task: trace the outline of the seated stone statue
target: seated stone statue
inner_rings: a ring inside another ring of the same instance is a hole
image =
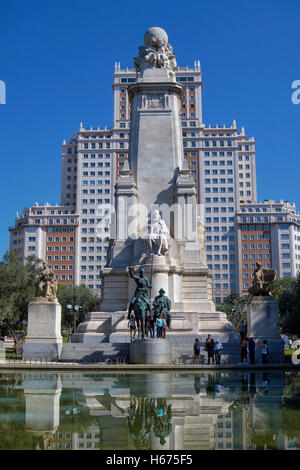
[[[168,246],[169,230],[166,224],[160,215],[158,210],[155,210],[154,215],[154,220],[152,225],[151,225],[149,237],[149,243],[152,251],[159,256],[165,255],[168,250]]]
[[[254,274],[254,278],[252,283],[252,287],[249,288],[248,291],[251,296],[271,296],[271,290],[273,282],[276,278],[276,271],[272,269],[266,269],[262,267],[260,263],[256,263],[256,268],[253,273]]]
[[[44,261],[40,272],[38,281],[36,287],[36,297],[42,297],[49,301],[56,301],[57,299],[56,295],[57,289],[57,281],[55,275],[51,269],[47,265]]]

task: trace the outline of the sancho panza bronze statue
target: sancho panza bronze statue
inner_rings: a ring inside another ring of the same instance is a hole
[[[159,316],[162,312],[164,316],[165,315],[167,323],[168,328],[170,328],[171,324],[171,302],[169,298],[165,295],[165,291],[162,287],[159,291],[159,295],[155,297],[153,302],[154,314],[155,318]]]

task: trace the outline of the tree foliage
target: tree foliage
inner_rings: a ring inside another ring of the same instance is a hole
[[[3,338],[7,335],[12,335],[15,343],[15,349],[18,350],[18,338],[15,332],[23,327],[23,321],[27,318],[28,304],[35,295],[35,287],[37,280],[40,260],[34,256],[31,256],[26,259],[25,265],[21,264],[15,252],[13,251],[4,255],[0,265],[0,337]]]
[[[247,306],[251,299],[247,296],[242,297],[236,294],[232,294],[222,303],[216,305],[217,311],[221,311],[226,313],[228,319],[234,326],[237,332],[239,329],[240,323],[243,319],[246,324],[247,316]]]
[[[74,316],[75,314],[73,310],[69,311],[66,305],[72,305],[73,308],[76,305],[81,307],[80,311],[76,314],[76,324],[77,324],[83,321],[87,313],[92,311],[96,311],[98,307],[99,301],[99,297],[88,288],[88,287],[84,285],[69,287],[70,286],[59,285],[57,293],[58,300],[62,307],[62,324],[67,325],[74,325]]]
[[[274,286],[272,290],[272,294],[279,303],[280,328],[283,333],[300,336],[300,274],[296,279],[292,278],[284,278],[274,282]]]

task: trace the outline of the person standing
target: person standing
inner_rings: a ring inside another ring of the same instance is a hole
[[[166,318],[164,314],[162,314],[163,325],[162,326],[162,337],[164,338],[166,337],[166,333],[167,323]]]
[[[128,326],[130,329],[130,341],[132,342],[134,340],[136,333],[136,320],[134,314],[130,314],[129,320],[128,322]]]
[[[200,343],[198,338],[196,338],[194,343],[193,348],[194,352],[193,357],[194,361],[196,359],[198,359],[199,364],[200,362]]]
[[[216,364],[220,365],[221,355],[223,347],[222,343],[220,342],[218,338],[217,338],[215,342],[215,356]]]
[[[250,364],[255,364],[255,342],[253,338],[251,336],[249,339],[248,346],[249,350],[249,354]]]
[[[206,350],[208,354],[208,365],[212,359],[212,364],[214,364],[215,346],[214,340],[213,339],[210,334],[209,334],[206,340]]]
[[[245,363],[248,364],[248,342],[247,338],[242,338],[240,342],[241,350],[241,363]]]
[[[242,320],[240,324],[240,338],[243,339],[245,337],[246,333],[246,326],[244,321]]]
[[[160,314],[158,318],[157,318],[155,323],[157,334],[157,338],[161,338],[162,336],[163,325],[163,321],[162,314]]]
[[[262,345],[258,344],[258,346],[261,350],[262,362],[263,364],[267,364],[268,362],[268,358],[269,352],[267,342],[267,340],[263,340],[263,344]]]
[[[153,316],[152,314],[150,318],[149,316],[148,325],[149,323],[149,328],[150,338],[154,338],[155,336],[155,321]]]

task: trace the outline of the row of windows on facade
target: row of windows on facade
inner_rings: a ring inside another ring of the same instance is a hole
[[[244,250],[253,250],[257,249],[258,250],[267,249],[269,250],[270,248],[270,244],[266,244],[265,243],[264,248],[262,244],[258,244],[256,245],[252,244],[248,245],[249,244],[244,244],[242,248]]]
[[[269,253],[262,254],[260,253],[252,253],[250,254],[244,253],[242,256],[243,259],[271,259],[271,254]]]
[[[260,231],[265,230],[263,231],[268,231],[270,230],[270,226],[268,225],[263,225],[265,226],[259,225],[242,225],[241,229],[243,230],[241,231]],[[269,217],[264,217],[264,221],[267,222],[269,221]]]
[[[68,237],[62,236],[64,237],[47,237],[47,241],[50,242],[65,242],[69,241],[72,242],[74,241],[74,237]],[[29,237],[29,241],[35,241],[35,237]]]
[[[49,218],[51,219],[42,219],[44,223],[51,225],[56,224],[65,224],[63,225],[72,224],[76,224],[75,219],[55,219]],[[41,224],[41,219],[34,219],[34,223],[37,224]],[[70,228],[69,231],[71,231]]]
[[[227,283],[223,283],[222,286],[223,289],[229,289],[229,284]],[[221,288],[221,284],[217,283],[215,283],[214,286],[215,289],[219,289]]]
[[[235,236],[233,235],[224,235],[220,237],[220,236],[213,236],[208,235],[207,237],[206,235],[206,241],[219,241],[221,239],[223,241],[227,241],[227,239],[231,241],[233,241],[235,240]]]
[[[204,181],[205,184],[226,184],[226,179],[224,178],[219,178],[221,179],[215,178],[211,179],[209,178],[205,178]],[[227,178],[227,184],[233,184],[233,178]]]
[[[226,268],[222,268],[220,264],[214,264],[216,265],[208,264],[208,269],[213,270],[211,269],[219,270],[224,269]],[[230,255],[230,259],[231,261],[235,260],[235,255]],[[235,275],[234,273],[233,273],[231,275],[234,279]],[[235,265],[231,265],[229,266],[233,266]],[[233,267],[232,269],[234,269]]]
[[[83,186],[88,185],[110,185],[111,183],[111,181],[109,180],[83,180],[82,183]]]
[[[88,171],[83,171],[82,174],[82,176],[96,176],[96,172],[94,171],[86,172]],[[97,171],[97,176],[103,176],[103,174],[106,176],[110,176],[111,174],[111,172],[109,171],[104,171],[106,172],[101,171]]]
[[[81,251],[84,252],[82,251],[87,251],[87,247],[88,249],[88,251],[93,252],[95,251],[95,247],[91,246],[81,246]],[[96,249],[97,252],[102,251],[102,246],[97,246]],[[105,246],[103,248],[104,251],[107,251],[109,247]],[[85,243],[87,243],[87,239],[84,240],[86,240]]]
[[[211,187],[205,187],[204,189],[205,193],[224,193],[229,192],[227,193],[232,193],[234,192],[234,188],[232,187],[215,187],[209,188]],[[247,193],[251,194],[250,190],[249,192],[248,190]]]
[[[83,155],[83,159],[96,159],[96,154],[92,153],[90,154],[85,154]],[[99,159],[103,159],[105,157],[106,159],[110,159],[111,155],[112,154],[108,154],[110,153],[103,155],[105,154],[99,153],[101,154],[97,154],[98,158]],[[110,162],[106,162],[104,163],[108,165],[106,166],[110,166]],[[120,153],[119,155],[121,155]]]
[[[47,231],[48,233],[52,232],[59,233],[72,233],[74,232],[74,228],[72,227],[54,227],[56,228],[51,227],[47,227]],[[37,231],[35,227],[29,227],[26,231],[32,233]],[[22,235],[24,233],[20,230],[18,231],[14,231],[13,234],[14,236],[18,235]]]
[[[125,138],[125,133],[119,133],[117,136],[117,133],[113,133],[115,134],[102,134],[98,135],[92,134],[94,135],[85,134],[81,134],[80,137],[82,139],[112,139],[113,137],[117,138],[121,138],[121,139]],[[68,149],[68,153],[71,153],[73,152],[69,152],[69,150]]]
[[[102,269],[102,265],[95,265],[97,266],[91,265],[81,265],[80,268],[82,271],[91,270],[89,271],[94,271],[96,268],[96,270],[100,270]]]
[[[233,264],[229,265],[227,264],[218,265],[220,264],[216,265],[221,267],[216,269],[227,270],[229,269],[234,271],[235,269],[235,265]],[[228,274],[225,273],[221,275],[224,279],[228,279]],[[217,279],[220,279],[221,274],[216,274],[213,276]],[[218,255],[217,255],[218,257],[219,258],[215,260],[220,260],[220,256]]]
[[[107,237],[104,239],[97,237],[82,237],[81,240],[82,243],[85,243],[90,242],[88,243],[94,242],[96,243],[107,242],[109,241],[109,237]]]
[[[230,223],[234,222],[234,217],[224,217],[218,218],[220,217],[216,217],[210,218],[212,217],[206,217],[205,219],[205,223],[220,223],[218,222],[225,223]]]
[[[218,232],[224,232],[233,231],[235,230],[234,226],[228,226],[230,227],[224,226],[220,226],[222,227],[216,226],[212,226],[214,227],[208,226],[206,228],[206,232],[213,232],[211,231]]]
[[[242,217],[242,221],[243,223],[250,222],[250,223],[253,222],[270,221],[270,220],[274,221],[275,220],[279,222],[285,221],[283,216],[277,216],[276,218],[271,216],[269,217],[263,217],[257,216],[259,217]]]
[[[68,265],[68,269],[66,265],[52,265],[52,269],[56,271],[58,270],[63,271],[69,269],[67,270],[72,271],[73,269],[73,265]],[[51,264],[50,267],[51,269]]]
[[[214,160],[216,161],[205,160],[204,163],[205,166],[211,166],[212,163],[212,166],[225,166],[227,163],[227,166],[233,166],[233,162],[232,160],[228,160],[227,162],[223,160]]]
[[[110,199],[104,199],[104,202],[103,200],[103,199],[96,199],[98,200],[92,199],[82,199],[81,203],[84,204],[102,204],[103,202],[106,204],[109,204],[110,203]]]
[[[74,247],[72,246],[47,246],[46,250],[49,252],[54,251],[74,251]]]
[[[110,189],[106,189],[102,190],[103,189],[98,189],[97,191],[94,189],[88,189],[90,190],[85,189],[83,190],[82,191],[82,195],[86,195],[89,194],[93,195],[98,194],[110,194]],[[101,199],[97,201],[100,203],[104,201]]]
[[[222,207],[206,207],[205,210],[206,213],[220,213],[218,212],[224,213],[228,212],[230,213],[234,213],[234,207],[230,206],[226,207],[224,206],[220,206]]]
[[[221,196],[223,197],[212,197],[214,198],[206,197],[205,199],[205,203],[226,203],[226,202],[230,203],[234,203],[234,197],[228,197],[228,198]]]
[[[34,211],[34,212],[32,215],[52,215],[62,215],[60,214],[66,215],[71,214],[75,214],[75,210],[70,211],[66,210],[63,211],[59,210],[57,211],[53,210],[49,211],[45,210],[36,210],[38,211]]]
[[[220,247],[222,251],[227,251],[229,249],[230,251],[234,251],[235,249],[235,245],[228,245],[230,246],[225,245],[221,245],[221,248],[220,245],[213,245],[215,246],[210,245],[206,245],[206,251],[212,251],[212,250],[216,251],[220,251]]]
[[[98,233],[107,233],[109,232],[109,228],[103,227],[105,228],[99,227],[96,228],[96,229],[92,227],[88,228],[90,229],[84,228],[81,229],[81,233]]]

